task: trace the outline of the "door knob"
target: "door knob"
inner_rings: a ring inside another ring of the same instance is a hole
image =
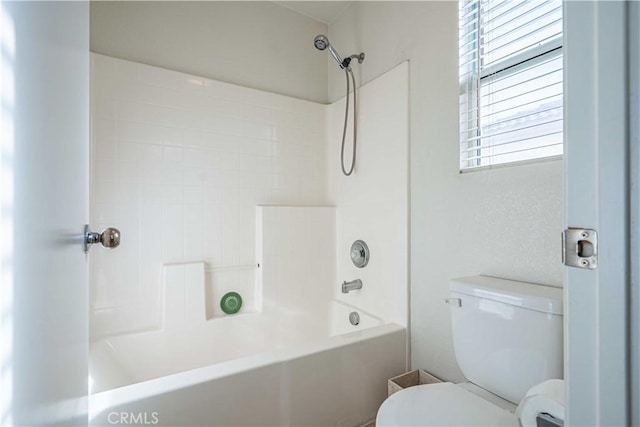
[[[106,228],[100,233],[90,231],[89,224],[85,225],[84,240],[84,248],[85,252],[88,252],[91,245],[98,243],[102,244],[103,247],[111,249],[118,247],[120,243],[120,231],[115,228]]]

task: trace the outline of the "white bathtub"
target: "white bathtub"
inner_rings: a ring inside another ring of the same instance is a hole
[[[110,337],[92,342],[90,352],[90,380],[92,391],[89,402],[91,425],[132,425],[149,424],[173,426],[264,425],[328,425],[355,426],[375,417],[376,410],[386,396],[386,380],[406,369],[406,341],[405,328],[394,324],[385,324],[382,320],[335,300],[327,308],[324,315],[307,316],[304,312],[284,311],[236,315],[178,329],[154,331]],[[360,317],[359,326],[351,325],[348,314],[357,311]]]

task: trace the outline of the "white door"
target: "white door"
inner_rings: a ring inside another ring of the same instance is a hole
[[[0,242],[1,248],[0,315],[1,385],[0,408],[3,425],[29,426],[56,425],[87,425],[88,296],[87,259],[82,247],[83,226],[88,220],[89,110],[89,5],[85,2],[9,2],[3,0],[0,5],[2,95],[1,186],[1,204]]]
[[[627,79],[629,31],[627,20],[629,4],[625,2],[589,2],[567,1],[565,5],[565,88],[566,103],[565,130],[565,171],[566,189],[565,226],[596,229],[598,233],[598,264],[596,269],[582,269],[568,266],[565,270],[565,358],[567,393],[567,419],[565,425],[586,426],[617,426],[630,425],[630,376],[629,307],[628,302],[630,262],[629,253],[629,151],[630,147],[628,106],[629,88]]]

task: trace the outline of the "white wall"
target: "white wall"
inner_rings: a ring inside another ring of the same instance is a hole
[[[327,89],[326,52],[319,52],[313,46],[313,39],[317,34],[326,32],[326,25],[268,1],[257,2],[205,1],[196,2],[146,1],[91,1],[91,51],[98,53],[206,77],[222,81],[319,102],[326,102]]]
[[[411,341],[413,366],[426,369],[447,380],[459,381],[464,380],[454,358],[450,328],[449,309],[442,301],[448,294],[448,279],[467,275],[484,274],[557,286],[563,284],[558,241],[562,224],[561,195],[561,162],[557,161],[462,174],[458,174],[458,66],[457,49],[458,29],[457,2],[357,2],[329,27],[329,39],[343,53],[366,52],[366,61],[355,68],[364,84],[405,60],[410,59],[410,72],[411,268]],[[344,93],[344,74],[328,59],[329,100],[339,99]]]
[[[92,54],[92,153],[91,222],[94,229],[115,225],[122,233],[122,245],[112,252],[99,248],[91,251],[91,334],[95,336],[158,327],[160,323],[162,264],[201,261],[206,263],[208,292],[215,296],[228,291],[253,292],[255,269],[255,206],[262,204],[318,205],[327,204],[324,123],[325,106],[318,104],[104,56]]]
[[[400,325],[407,325],[408,262],[408,63],[404,62],[392,70],[361,87],[358,93],[358,140],[355,171],[351,176],[343,176],[340,165],[340,152],[344,118],[345,98],[328,106],[327,138],[329,193],[331,202],[337,206],[337,224],[336,272],[338,284],[360,278],[363,282],[363,288],[342,295],[339,285],[334,288],[336,298]],[[372,255],[367,266],[361,269],[354,266],[350,258],[351,243],[358,239],[366,241]],[[349,125],[345,149],[345,162],[348,169],[351,159],[352,129]]]

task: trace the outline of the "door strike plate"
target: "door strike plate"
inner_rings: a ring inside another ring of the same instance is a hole
[[[586,269],[597,269],[597,232],[591,229],[577,228],[570,227],[563,232],[562,239],[563,247],[562,251],[563,257],[563,263],[567,266]]]

